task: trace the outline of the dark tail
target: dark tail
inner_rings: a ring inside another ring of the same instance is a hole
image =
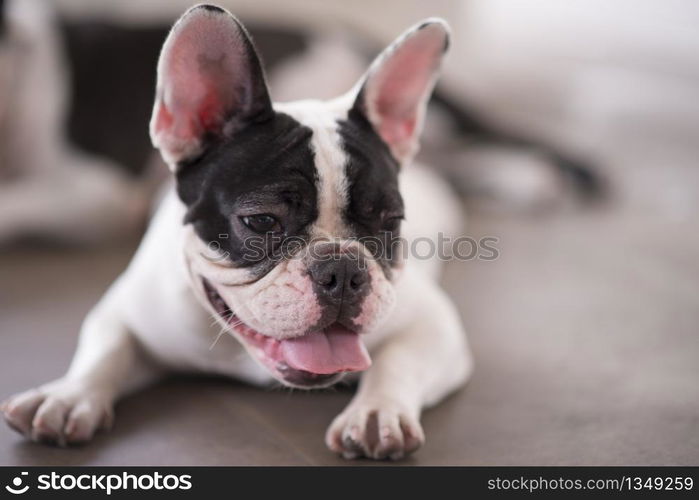
[[[541,141],[503,130],[489,123],[467,105],[455,101],[438,88],[433,95],[431,104],[438,107],[445,112],[452,120],[456,133],[464,138],[468,143],[484,146],[497,146],[520,149],[530,152],[535,152],[545,157],[559,172],[574,192],[584,201],[594,201],[602,198],[605,193],[604,183],[596,168],[585,160],[560,150]]]

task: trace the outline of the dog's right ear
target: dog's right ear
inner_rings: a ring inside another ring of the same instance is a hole
[[[189,9],[174,25],[165,42],[159,59],[155,102],[150,124],[150,135],[154,146],[159,148],[164,159],[173,171],[183,162],[194,158],[202,152],[209,141],[232,136],[242,128],[251,123],[268,119],[273,113],[262,67],[251,40],[241,23],[225,9],[209,5],[198,5]]]

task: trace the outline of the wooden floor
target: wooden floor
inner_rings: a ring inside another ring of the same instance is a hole
[[[499,237],[500,258],[495,261],[451,262],[444,283],[458,304],[468,328],[478,367],[469,386],[423,417],[428,444],[404,464],[699,464],[699,238],[694,220],[668,222],[665,218],[637,214],[612,204],[591,209],[564,210],[550,216],[471,215],[468,235]],[[222,379],[177,379],[131,397],[118,404],[116,429],[82,448],[56,449],[27,442],[4,426],[0,426],[0,464],[35,465],[105,464],[114,465],[295,464],[344,464],[323,446],[324,429],[350,399],[350,389],[311,393],[256,389]],[[69,363],[81,318],[128,261],[132,246],[97,251],[17,249],[0,253],[0,398],[59,376]]]

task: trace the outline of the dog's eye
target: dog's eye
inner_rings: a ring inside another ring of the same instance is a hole
[[[253,231],[261,234],[270,233],[270,232],[275,233],[281,231],[281,225],[275,217],[267,214],[260,214],[258,215],[245,216],[241,218],[244,225]]]
[[[393,216],[395,217],[390,217],[384,220],[382,227],[382,232],[389,232],[391,233],[399,231],[400,226],[403,216]]]

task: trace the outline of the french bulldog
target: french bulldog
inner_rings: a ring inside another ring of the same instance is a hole
[[[466,382],[474,364],[458,312],[438,283],[439,258],[415,258],[404,250],[418,237],[436,240],[439,233],[455,236],[461,228],[460,208],[438,176],[414,163],[427,104],[450,39],[447,23],[432,17],[409,29],[377,57],[356,87],[336,99],[272,103],[255,45],[240,22],[224,8],[201,4],[188,10],[174,25],[161,52],[150,136],[175,177],[131,263],[84,320],[75,357],[64,377],[10,398],[2,407],[7,424],[33,440],[66,445],[84,442],[113,423],[113,405],[118,398],[173,372],[218,373],[261,386],[276,382],[301,389],[328,387],[344,378],[360,380],[356,394],[348,406],[330,425],[324,438],[329,448],[347,458],[400,459],[423,445],[420,414]]]

